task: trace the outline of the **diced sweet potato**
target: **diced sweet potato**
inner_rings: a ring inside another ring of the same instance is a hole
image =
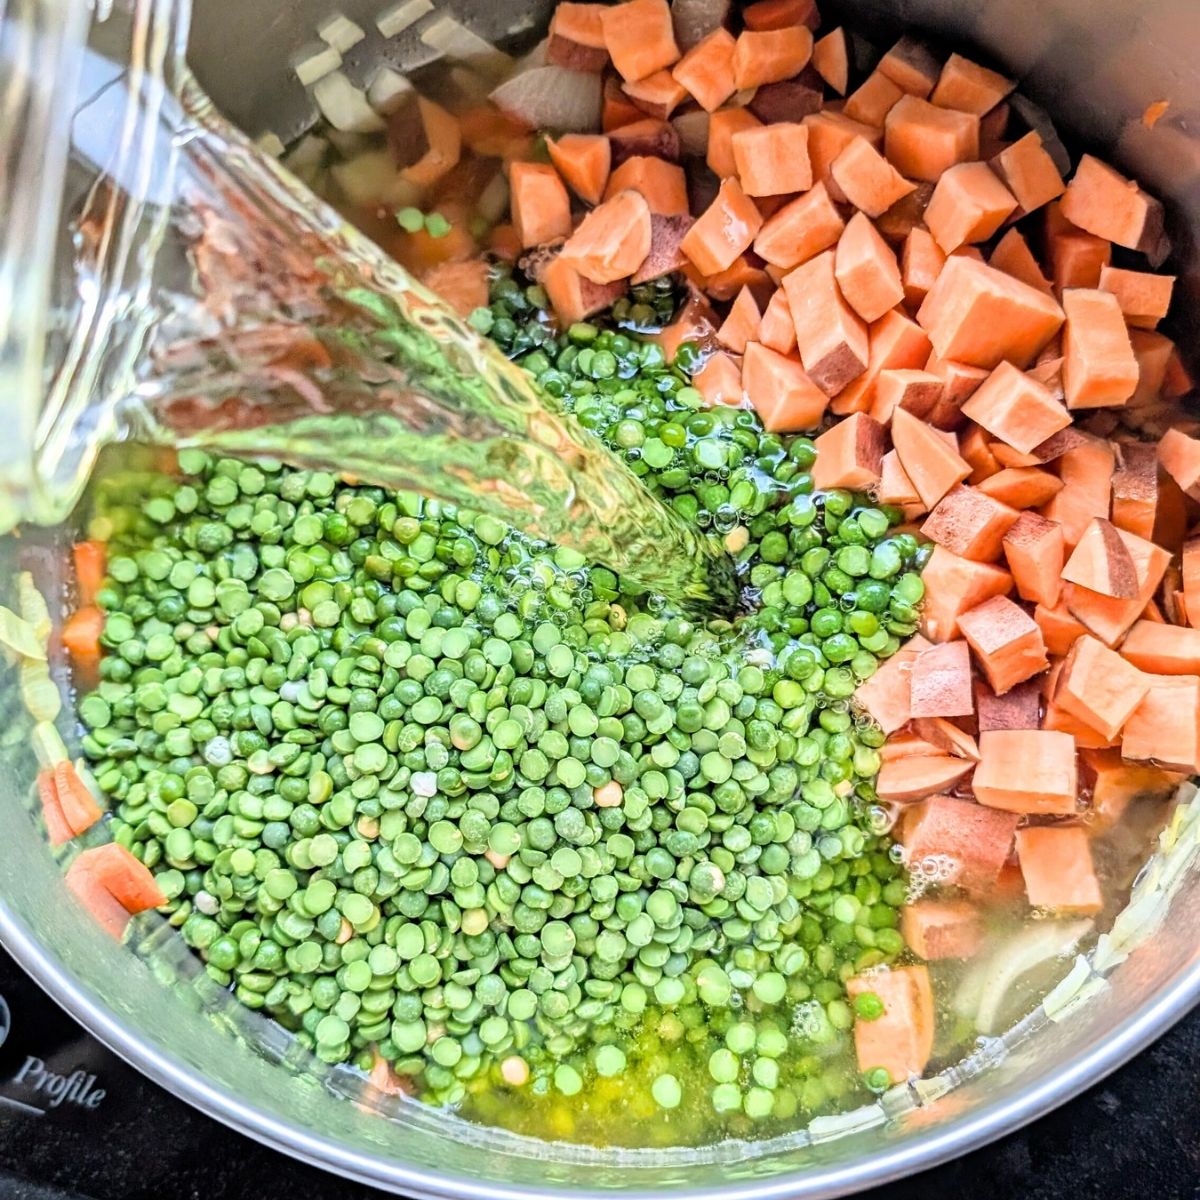
[[[1169,772],[1154,766],[1124,762],[1119,749],[1082,750],[1081,762],[1091,778],[1088,831],[1093,834],[1102,833],[1119,821],[1131,802],[1138,800],[1163,800],[1173,793],[1182,777],[1179,773]]]
[[[904,469],[916,488],[926,508],[932,509],[953,486],[965,479],[970,473],[970,466],[944,438],[939,432],[901,408],[893,414],[891,431],[894,445]]]
[[[1097,288],[1102,270],[1111,262],[1112,246],[1110,242],[1087,232],[1074,225],[1063,216],[1060,203],[1054,202],[1045,209],[1045,257],[1055,289],[1079,288],[1092,289]]]
[[[943,380],[927,371],[908,369],[889,369],[880,373],[870,414],[884,424],[889,424],[896,409],[901,408],[919,418],[925,419],[940,400],[944,389]]]
[[[998,696],[986,681],[977,678],[974,682],[974,694],[978,732],[999,729],[1036,729],[1040,728],[1041,706],[1041,680],[1036,678],[1014,686],[1002,696]]]
[[[977,953],[982,943],[985,931],[981,914],[976,906],[965,900],[924,897],[904,906],[901,913],[901,932],[910,949],[919,957],[927,961],[970,958]]]
[[[827,85],[839,95],[845,95],[848,86],[849,70],[849,57],[848,40],[844,29],[839,27],[817,40],[813,48],[812,65]]]
[[[857,491],[867,490],[879,482],[884,442],[883,428],[867,414],[857,413],[831,427],[815,440],[817,458],[812,471],[814,485],[820,489],[845,488]]]
[[[932,646],[920,653],[912,665],[910,675],[910,712],[913,717],[948,717],[967,716],[973,714],[973,701],[969,647],[964,640],[955,640]]]
[[[1008,506],[1019,510],[1037,508],[1045,504],[1062,489],[1063,483],[1059,478],[1042,469],[1033,467],[1004,468],[976,485],[980,492]]]
[[[932,1052],[935,1027],[934,1000],[927,968],[922,965],[881,968],[847,980],[847,991],[852,999],[865,993],[874,994],[883,1002],[884,1012],[874,1020],[856,1019],[855,1024],[856,1055],[860,1072],[885,1070],[893,1083],[900,1083],[923,1072]]]
[[[798,361],[780,354],[756,341],[746,343],[742,371],[742,385],[745,393],[768,431],[793,433],[810,431],[818,428],[829,402],[828,397],[812,382]],[[861,454],[869,453],[864,447],[853,447]],[[860,464],[866,472],[869,479],[869,464]]]
[[[926,365],[926,370],[942,379],[944,384],[941,400],[930,412],[927,417],[930,423],[942,430],[958,430],[966,422],[962,412],[963,406],[990,374],[987,370],[951,360],[943,359],[931,353]],[[972,462],[973,473],[977,464],[973,461],[965,446],[960,444],[960,451],[967,460]],[[972,482],[979,481],[972,476]]]
[[[944,718],[934,717],[932,718],[918,718],[913,721],[913,729],[915,734],[936,751],[956,757],[969,759],[977,762],[979,758],[978,747],[974,737],[962,729],[951,720]]]
[[[912,229],[906,237],[901,260],[901,273],[905,302],[912,307],[919,306],[932,287],[946,262],[946,256],[927,229],[917,226]]]
[[[901,506],[920,506],[920,498],[914,486],[901,465],[895,449],[886,452],[881,461],[881,472],[880,481],[876,488],[876,497],[880,503]]]
[[[843,299],[836,280],[834,251],[825,251],[794,269],[783,280],[796,331],[798,350],[805,369],[815,384],[828,395],[834,396],[865,371],[868,363],[869,341],[866,325]]]
[[[754,251],[768,263],[785,268],[798,266],[837,243],[846,225],[823,184],[818,183],[811,190],[788,203],[765,221],[754,243]]]
[[[987,808],[968,800],[939,795],[929,798],[906,813],[899,839],[907,851],[907,864],[913,875],[945,885],[955,885],[977,894],[988,894],[1010,854],[1019,817],[1015,814]]]
[[[1092,155],[1084,154],[1062,200],[1063,215],[1074,224],[1094,235],[1128,248],[1154,255],[1158,253],[1163,235],[1163,206],[1134,183]]]
[[[789,26],[781,29],[755,31],[749,28],[739,35],[735,46],[734,65],[735,85],[740,90],[789,79],[798,74],[809,63],[813,48],[812,31],[803,26]]]
[[[652,226],[650,209],[643,196],[631,189],[614,196],[590,212],[564,245],[560,258],[585,277],[598,284],[609,284],[633,274],[642,264],[650,250]]]
[[[935,105],[981,116],[990,111],[1015,89],[1015,82],[958,54],[951,54],[942,70],[930,100]]]
[[[843,112],[851,119],[882,128],[887,112],[906,93],[877,69],[845,101]]]
[[[1017,511],[976,489],[957,484],[939,501],[922,527],[922,534],[958,555],[979,561],[990,562],[999,557],[1004,537],[1020,515]]]
[[[813,30],[819,26],[820,16],[814,0],[757,0],[745,8],[742,15],[746,28],[755,31],[776,30],[801,24]]]
[[[1114,443],[1117,467],[1112,480],[1112,521],[1114,525],[1149,540],[1154,540],[1159,506],[1159,471],[1156,446],[1142,443]]]
[[[530,248],[570,236],[572,229],[569,196],[561,178],[552,165],[529,163],[514,163],[510,170],[510,186],[513,224],[524,248]]]
[[[611,165],[611,144],[608,138],[597,134],[565,134],[557,139],[547,138],[546,145],[552,163],[564,180],[580,198],[591,204],[598,204],[603,196]]]
[[[885,156],[903,176],[909,179],[936,182],[946,169],[958,163],[977,159],[979,152],[979,116],[941,108],[915,96],[906,95],[890,109],[885,120]]]
[[[625,291],[624,281],[601,285],[585,278],[558,254],[543,270],[540,282],[561,325],[566,326],[585,319],[612,305]]]
[[[1018,229],[1010,228],[995,247],[989,259],[989,265],[1049,295],[1053,294],[1052,284],[1045,277],[1024,237]]]
[[[960,630],[974,652],[994,692],[1001,696],[1018,684],[1044,671],[1048,666],[1047,652],[1040,628],[1025,611],[1006,597],[997,595],[958,617]]]
[[[1163,436],[1158,445],[1158,461],[1185,494],[1194,500],[1200,499],[1200,439],[1189,436],[1178,429],[1172,428]]]
[[[1062,404],[1056,400],[1046,387],[1008,362],[1001,362],[963,405],[963,414],[1018,451],[1029,452],[1053,434],[1070,424],[1071,418]]]
[[[1061,588],[1061,573],[1066,551],[1061,526],[1037,514],[1027,512],[1021,514],[1004,536],[1003,545],[1006,560],[1018,593],[1023,599],[1052,608],[1057,604]]]
[[[1129,717],[1148,691],[1152,678],[1092,636],[1083,636],[1074,643],[1063,664],[1054,693],[1055,702],[1111,740],[1115,740]]]
[[[1096,517],[1107,518],[1110,507],[1112,480],[1115,469],[1115,456],[1110,442],[1069,431],[1064,431],[1083,438],[1057,456],[1057,469],[1065,487],[1043,508],[1043,515],[1062,524],[1066,546],[1074,548],[1089,522]]]
[[[796,122],[782,122],[736,132],[732,138],[734,160],[743,190],[750,196],[766,196],[806,191],[813,185],[811,165],[808,155],[808,127]]]
[[[1161,675],[1200,675],[1200,628],[1180,627],[1143,619],[1134,624],[1120,646],[1120,655],[1141,671]]]
[[[1040,135],[1033,130],[1003,150],[991,160],[991,165],[1020,205],[1014,216],[1023,216],[1053,201],[1062,195],[1066,186],[1053,159],[1045,149]]]
[[[1182,579],[1184,598],[1184,614],[1188,624],[1194,627],[1200,626],[1200,538],[1191,538],[1182,545],[1181,555],[1182,561]]]
[[[1115,646],[1143,611],[1155,593],[1170,561],[1170,554],[1158,546],[1120,529],[1118,534],[1132,556],[1137,575],[1138,591],[1134,598],[1114,598],[1073,583],[1067,583],[1064,589],[1064,599],[1069,611],[1106,645]]]
[[[974,761],[955,756],[943,755],[907,755],[884,762],[876,779],[876,792],[881,802],[908,803],[944,792],[966,778],[976,766]]]
[[[1192,773],[1200,769],[1200,677],[1192,675],[1151,676],[1149,689],[1123,727],[1122,754],[1128,760],[1149,762],[1165,769]]]
[[[761,215],[751,199],[746,196],[736,179],[725,179],[715,201],[695,222],[681,243],[683,251],[703,274],[712,275],[726,269],[752,244],[762,224]]]
[[[972,782],[975,798],[983,805],[1011,812],[1031,814],[1072,814],[1076,811],[1077,773],[1075,742],[1069,734],[1048,730],[988,730],[979,736],[981,759]]]
[[[1138,385],[1139,371],[1123,316],[1115,296],[1106,291],[1087,289],[1068,289],[1063,292],[1062,303],[1065,314],[1063,382],[1067,406],[1072,409],[1124,405],[1133,395]]]
[[[926,224],[944,252],[950,254],[964,244],[985,241],[995,233],[1016,207],[1017,201],[984,162],[959,163],[944,172],[938,182],[925,213]]]
[[[903,300],[904,292],[895,255],[866,216],[860,211],[847,224],[837,244],[835,262],[835,274],[843,297],[865,322],[869,324],[879,319]]]
[[[898,85],[905,93],[923,99],[927,98],[936,84],[940,74],[942,65],[938,58],[925,42],[911,35],[904,35],[892,46],[879,62],[878,70]]]
[[[1174,276],[1143,272],[1105,266],[1101,271],[1099,285],[1101,289],[1114,295],[1127,324],[1134,327],[1153,330],[1167,313],[1171,302],[1175,280]]]
[[[735,39],[724,27],[714,30],[688,51],[672,69],[673,76],[687,90],[706,112],[715,112],[736,90],[733,66]]]
[[[1020,366],[1027,365],[1057,332],[1064,320],[1063,312],[1051,297],[984,264],[965,257],[950,257],[921,306],[917,319],[928,332],[938,356],[992,369],[1004,361]]]
[[[860,685],[854,695],[854,703],[877,723],[885,734],[892,734],[911,720],[910,701],[910,683],[911,667],[917,656],[929,643],[919,636],[911,640],[894,655],[882,663],[877,671]]]
[[[901,199],[913,191],[916,185],[903,177],[866,138],[854,137],[832,163],[830,169],[832,177],[848,201],[870,217],[879,217]]]
[[[692,384],[701,392],[707,406],[723,405],[736,407],[742,405],[744,398],[741,367],[731,355],[721,352],[710,356],[701,370],[692,377]]]
[[[672,65],[679,59],[679,50],[675,40],[670,8],[665,0],[627,0],[619,6],[603,8],[600,19],[606,47],[615,67],[625,81],[635,82]]]
[[[923,574],[927,594],[922,609],[922,630],[932,641],[945,642],[957,636],[959,616],[992,596],[1008,594],[1012,587],[1012,577],[1008,572],[994,565],[976,562],[960,557],[940,546],[935,546]]]
[[[831,410],[839,415],[857,411],[868,411],[873,407],[878,380],[884,369],[914,369],[922,366],[929,356],[930,344],[927,336],[917,324],[895,309],[887,313],[869,328],[869,355],[866,371],[843,390],[834,400]]]
[[[738,132],[761,127],[762,123],[748,109],[739,107],[721,108],[710,115],[706,159],[709,168],[721,179],[736,175],[737,169],[733,151],[732,139]]]
[[[624,83],[623,89],[633,102],[646,114],[659,120],[667,120],[677,107],[688,98],[688,92],[669,70],[662,69],[640,81]]]
[[[685,173],[680,166],[660,158],[636,155],[626,159],[612,171],[604,190],[603,197],[606,202],[624,190],[633,190],[643,196],[652,214],[670,216],[689,216],[689,205]]]
[[[1094,914],[1103,907],[1103,899],[1092,861],[1089,835],[1081,825],[1066,826],[1031,826],[1017,831],[1015,839],[1018,856],[1029,902],[1032,907],[1064,913]]]
[[[789,355],[796,349],[795,330],[785,292],[781,287],[773,293],[766,307],[759,330],[758,340],[770,348],[784,355]]]
[[[1128,600],[1138,594],[1139,582],[1132,556],[1116,527],[1106,520],[1096,518],[1088,525],[1064,567],[1062,577],[1064,581],[1077,584],[1106,596]]]

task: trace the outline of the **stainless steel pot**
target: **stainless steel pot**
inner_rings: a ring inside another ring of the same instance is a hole
[[[610,1151],[530,1141],[369,1092],[353,1074],[317,1065],[276,1028],[234,1005],[209,985],[169,929],[152,929],[133,951],[111,943],[66,896],[58,867],[29,813],[34,763],[25,715],[10,687],[0,702],[0,940],[58,1003],[109,1046],[170,1091],[240,1131],[321,1168],[413,1196],[471,1198],[670,1193],[759,1200],[835,1196],[902,1176],[974,1148],[1035,1118],[1099,1079],[1162,1033],[1200,998],[1200,944],[1189,918],[1200,898],[1195,823],[1145,881],[1120,937],[1104,942],[1092,964],[1079,963],[1052,1016],[1044,1007],[945,1076],[890,1093],[877,1105],[771,1143],[718,1145],[698,1151]],[[1181,309],[1194,313],[1200,275],[1194,240],[1200,227],[1200,111],[1200,9],[1190,0],[853,0],[830,8],[882,37],[901,27],[933,30],[955,44],[976,44],[1024,79],[1023,88],[1073,133],[1143,178],[1173,207],[1173,233],[1186,277]],[[253,134],[298,132],[311,113],[288,63],[329,10],[328,0],[204,0],[195,13],[191,42],[192,68],[220,107]],[[59,529],[0,542],[0,600],[8,601],[17,566],[35,567],[43,584],[52,583],[72,531]],[[412,31],[385,46],[372,36],[347,56],[347,70],[362,77],[381,54],[409,68],[433,53]],[[448,7],[487,38],[512,25],[514,6],[495,0],[453,0]],[[344,0],[339,9],[368,28],[377,5],[368,0]],[[1151,129],[1140,120],[1147,104],[1169,99],[1167,115]],[[528,0],[517,13],[535,28],[549,4]],[[1144,916],[1160,904],[1166,917],[1146,926]]]

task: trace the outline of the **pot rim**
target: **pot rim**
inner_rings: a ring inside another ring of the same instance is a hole
[[[168,1051],[149,1044],[95,998],[86,985],[51,958],[28,927],[0,901],[0,943],[45,992],[76,1021],[116,1055],[167,1091],[228,1127],[307,1164],[419,1200],[528,1200],[536,1196],[559,1195],[576,1200],[602,1200],[615,1194],[613,1190],[535,1189],[442,1175],[369,1154],[352,1151],[297,1124],[268,1113],[205,1081]],[[1030,1090],[982,1106],[909,1144],[848,1164],[783,1173],[767,1181],[700,1187],[687,1191],[688,1200],[827,1200],[906,1177],[977,1149],[1037,1119],[1103,1079],[1159,1037],[1200,1002],[1200,961],[1197,957],[1164,989],[1121,1023],[1106,1040],[1078,1053]]]

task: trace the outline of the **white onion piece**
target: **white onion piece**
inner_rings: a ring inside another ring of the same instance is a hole
[[[469,62],[498,76],[512,69],[514,64],[512,58],[495,47],[449,15],[443,15],[426,27],[420,34],[421,40],[447,58]]]
[[[376,112],[387,115],[397,110],[408,97],[416,93],[410,80],[406,76],[386,65],[379,68],[371,79],[367,87],[367,101]]]
[[[307,87],[334,71],[338,70],[342,64],[341,56],[337,49],[331,46],[322,44],[318,46],[314,44],[309,46],[294,60],[293,69],[301,84]]]
[[[402,1],[385,10],[376,19],[376,26],[383,37],[388,38],[394,37],[408,28],[421,18],[434,10],[433,0],[400,0]]]
[[[317,31],[319,38],[340,53],[344,53],[366,37],[365,32],[361,27],[341,13],[335,13],[319,25]]]
[[[498,222],[504,215],[509,203],[509,185],[502,172],[497,172],[480,193],[475,205],[475,210],[478,215],[490,223]]]
[[[551,65],[528,70],[511,78],[491,93],[492,102],[506,114],[534,129],[546,129],[570,132],[593,132],[599,129],[601,112],[601,78],[599,74],[577,72]]]
[[[347,77],[339,71],[335,71],[318,80],[313,89],[313,97],[322,114],[334,129],[346,132],[363,133],[382,131],[385,126],[381,117],[370,105],[364,92],[353,85]]]
[[[286,147],[277,134],[272,131],[267,131],[256,138],[254,144],[259,150],[270,157],[279,158],[283,155]]]
[[[544,38],[533,47],[516,62],[515,74],[538,67],[546,66],[548,62],[547,56],[548,52],[549,38]]]

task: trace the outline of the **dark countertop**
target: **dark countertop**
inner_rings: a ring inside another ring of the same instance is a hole
[[[381,1194],[303,1166],[217,1124],[146,1081],[80,1032],[71,1020],[48,1003],[0,951],[0,997],[11,1013],[5,1038],[4,1004],[0,1009],[0,1200],[243,1200],[368,1200]],[[1032,1126],[952,1163],[868,1194],[874,1200],[922,1200],[979,1196],[985,1200],[1200,1200],[1200,1009],[1122,1070]],[[97,1076],[93,1087],[107,1090],[93,1112],[65,1104],[36,1118],[13,1107],[14,1092],[36,1101],[40,1097],[14,1087],[13,1080],[31,1053],[65,1074],[78,1067]]]

